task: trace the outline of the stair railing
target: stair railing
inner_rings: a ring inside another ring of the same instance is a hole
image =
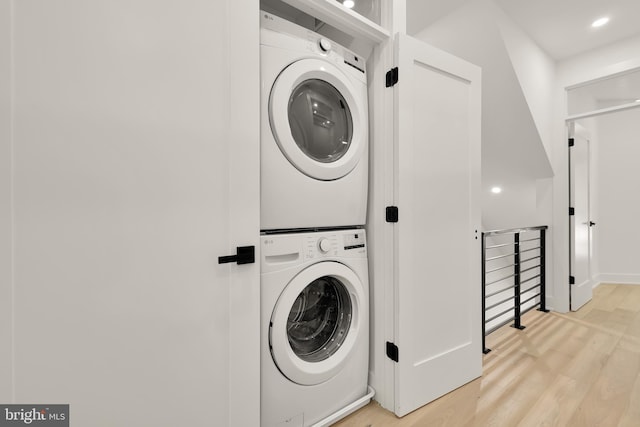
[[[486,347],[486,336],[510,322],[514,322],[511,326],[521,330],[525,328],[520,320],[524,314],[536,307],[539,311],[548,312],[545,301],[546,297],[545,262],[546,243],[545,241],[547,226],[539,226],[513,229],[487,231],[482,233],[482,302],[483,354],[492,351]]]

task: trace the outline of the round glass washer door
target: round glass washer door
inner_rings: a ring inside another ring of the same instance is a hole
[[[271,90],[269,102],[269,116],[272,132],[281,151],[293,166],[309,177],[320,180],[335,180],[347,175],[358,164],[366,144],[367,135],[366,108],[366,88],[356,88],[348,76],[331,63],[320,59],[303,59],[291,64],[280,73]]]
[[[315,385],[328,380],[340,371],[348,359],[361,333],[365,311],[361,309],[365,296],[363,285],[353,271],[339,262],[326,261],[311,266],[301,272],[289,283],[280,296],[272,314],[269,336],[272,356],[278,368],[289,380],[302,385]]]

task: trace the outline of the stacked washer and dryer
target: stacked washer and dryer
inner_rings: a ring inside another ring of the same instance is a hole
[[[328,425],[368,402],[369,318],[369,288],[365,230],[368,177],[368,121],[367,84],[364,59],[318,34],[266,12],[261,12],[261,343],[261,427]]]

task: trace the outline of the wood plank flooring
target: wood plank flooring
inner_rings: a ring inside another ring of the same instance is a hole
[[[505,326],[487,337],[487,345],[493,351],[484,356],[484,371],[483,376],[400,419],[374,402],[337,423],[335,427],[396,427],[485,426],[506,427],[515,426],[640,427],[640,286],[603,284],[594,290],[594,299],[577,312],[568,314],[529,312],[523,318],[524,332]]]

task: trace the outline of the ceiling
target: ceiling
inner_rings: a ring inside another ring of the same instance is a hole
[[[508,15],[544,50],[555,60],[560,60],[640,34],[640,0],[495,0],[496,4]],[[478,0],[407,0],[407,33],[414,34],[453,11],[465,2]],[[609,24],[597,29],[591,28],[591,24],[594,20],[607,15],[610,19]]]
[[[560,60],[640,34],[640,1],[634,0],[496,0],[497,4],[543,49],[556,60]],[[590,26],[593,21],[606,15],[611,19],[607,25],[595,29]]]

